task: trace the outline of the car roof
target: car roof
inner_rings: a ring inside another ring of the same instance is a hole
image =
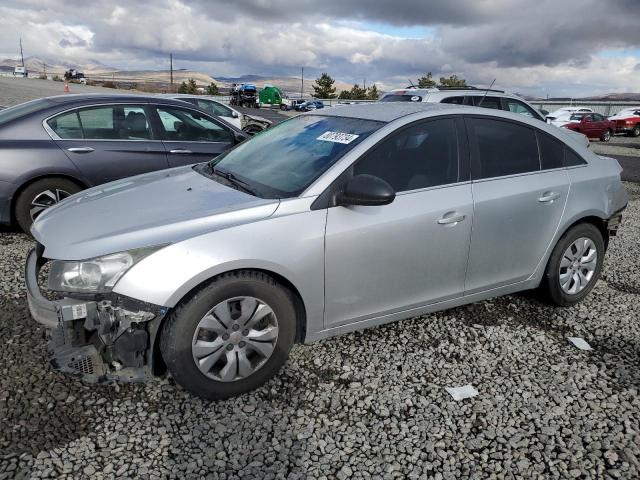
[[[82,103],[88,101],[100,103],[114,102],[150,102],[171,103],[175,104],[176,101],[168,97],[157,95],[129,94],[103,94],[69,94],[47,97],[48,100],[57,105],[72,105]]]
[[[342,106],[336,109],[333,108],[325,109],[319,112],[311,112],[310,115],[315,115],[356,118],[366,120],[373,120],[385,122],[390,122],[404,116],[422,112],[454,112],[462,108],[461,106],[449,104],[414,102],[375,102],[377,103],[357,104],[351,104]]]

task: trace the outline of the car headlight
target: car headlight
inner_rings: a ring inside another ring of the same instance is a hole
[[[165,245],[132,250],[81,261],[72,261],[54,260],[51,265],[48,281],[49,289],[54,291],[84,293],[105,293],[111,291],[119,279],[134,265],[147,256],[160,249]]]

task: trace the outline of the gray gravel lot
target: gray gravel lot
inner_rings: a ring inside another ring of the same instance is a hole
[[[640,474],[640,328],[638,324],[640,284],[640,186],[627,184],[632,199],[619,236],[612,241],[605,265],[605,276],[582,305],[566,309],[549,307],[528,294],[500,298],[294,348],[289,363],[277,377],[257,391],[228,401],[209,403],[186,394],[166,378],[146,384],[91,386],[47,370],[42,329],[29,318],[22,283],[22,264],[30,242],[21,234],[0,234],[0,479],[13,477],[108,478],[229,478],[638,478]],[[443,388],[471,383],[481,392],[477,397],[455,403]],[[567,342],[568,336],[585,337],[595,350],[582,352]]]

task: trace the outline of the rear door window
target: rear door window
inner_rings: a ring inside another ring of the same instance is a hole
[[[482,97],[484,96],[471,96],[472,104],[479,107],[493,109],[502,110],[501,99],[498,97],[488,96]]]
[[[49,120],[48,124],[61,139],[83,138],[89,140],[143,140],[152,139],[151,131],[144,107],[133,105],[107,105],[96,107],[82,108],[55,117]]]
[[[449,97],[442,100],[441,103],[452,104],[463,105],[465,97],[463,96],[456,96],[452,97]]]
[[[475,158],[473,169],[474,180],[540,171],[540,162],[535,131],[529,127],[510,122],[483,118],[471,118],[466,121],[469,127],[471,148]]]
[[[535,112],[529,107],[524,103],[514,99],[508,98],[504,98],[505,106],[505,110],[509,111],[529,117],[536,118]]]

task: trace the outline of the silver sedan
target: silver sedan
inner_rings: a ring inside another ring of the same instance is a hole
[[[33,317],[50,328],[52,364],[59,370],[96,382],[113,379],[138,380],[167,371],[186,389],[208,399],[226,398],[259,387],[279,371],[295,342],[307,342],[522,290],[540,288],[552,302],[562,306],[574,305],[589,293],[600,275],[607,245],[617,229],[628,198],[620,180],[621,168],[615,160],[598,156],[551,126],[510,112],[446,105],[384,103],[348,106],[301,115],[264,132],[207,163],[141,175],[80,192],[41,214],[31,230],[39,245],[28,257],[26,271],[29,303]],[[48,288],[59,293],[63,300],[47,301],[37,283],[38,271],[49,262]]]

